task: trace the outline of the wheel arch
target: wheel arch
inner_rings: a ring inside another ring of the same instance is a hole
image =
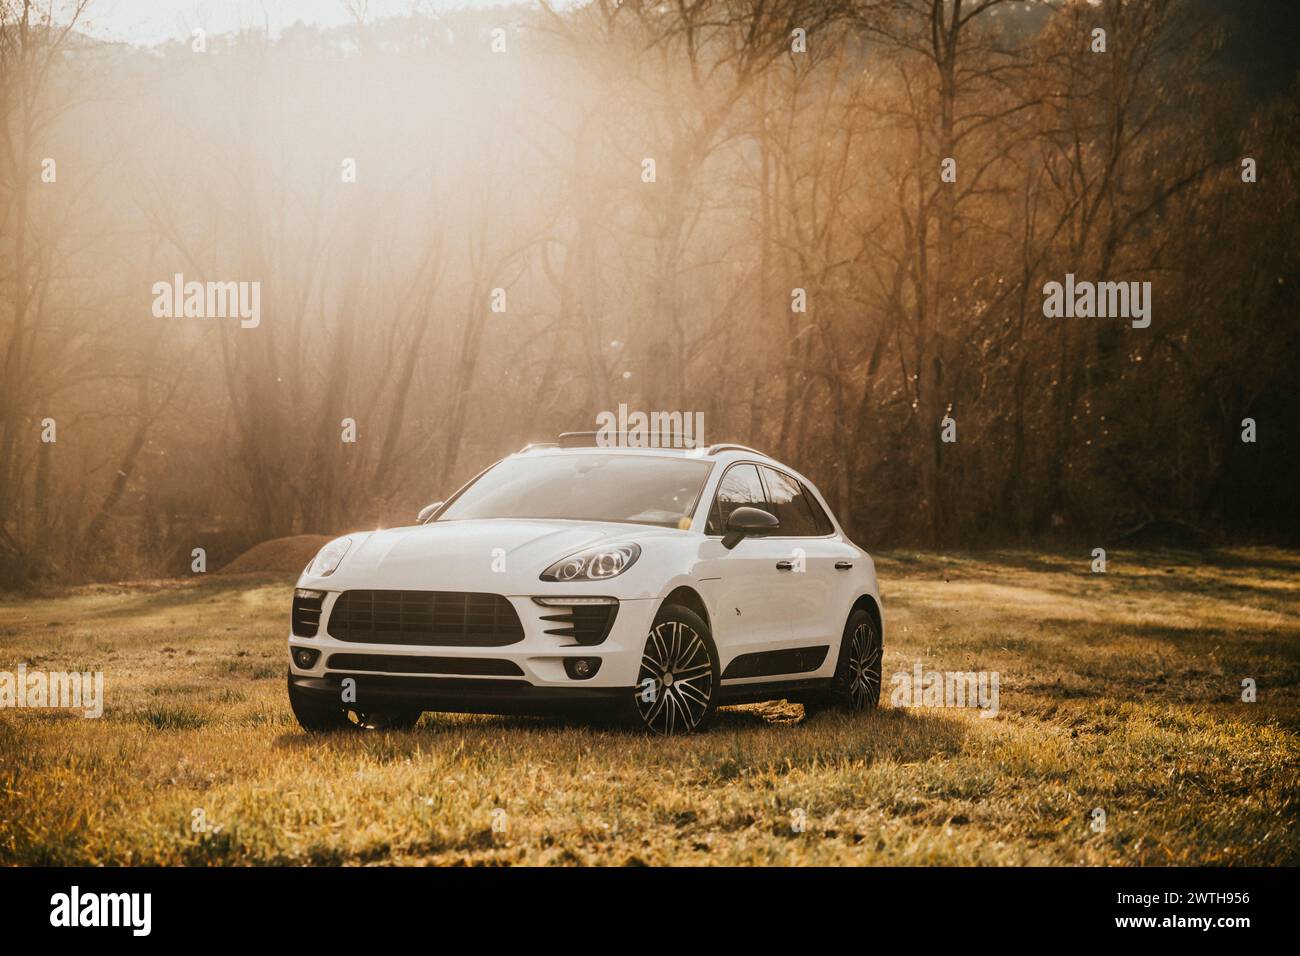
[[[846,619],[846,625],[849,618],[860,609],[865,610],[871,617],[882,645],[884,639],[882,614],[877,600],[871,594],[862,594],[855,601],[849,610]]]
[[[666,595],[661,602],[660,607],[673,604],[685,607],[699,616],[712,633],[711,619],[703,597],[692,587],[685,585],[679,585]]]

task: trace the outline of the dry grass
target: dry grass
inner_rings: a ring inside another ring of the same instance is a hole
[[[886,674],[913,668],[1001,672],[1000,714],[988,720],[969,710],[883,708],[869,717],[803,716],[800,706],[779,704],[725,710],[710,734],[670,742],[554,721],[427,715],[415,732],[311,739],[297,731],[284,694],[288,582],[241,577],[84,588],[60,597],[0,603],[0,669],[104,670],[108,706],[99,721],[53,711],[0,711],[0,864],[576,863],[867,864],[1296,864],[1300,693],[1300,555],[1253,548],[1208,556],[1113,553],[1108,575],[1090,575],[1086,556],[894,554],[878,562],[887,601]],[[1258,682],[1258,703],[1240,701],[1244,677]],[[1096,806],[1107,811],[1107,828],[1095,834],[1088,824]],[[214,828],[201,836],[190,829],[197,808]],[[493,811],[505,810],[508,831],[493,833]],[[796,809],[806,813],[806,832],[790,827]]]

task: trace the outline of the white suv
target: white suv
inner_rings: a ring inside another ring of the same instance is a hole
[[[598,446],[595,433],[569,433],[556,444],[530,446],[483,471],[448,500],[425,508],[415,526],[346,535],[325,546],[306,568],[293,594],[288,685],[292,711],[306,731],[412,726],[424,710],[539,715],[579,710],[622,716],[665,736],[701,730],[719,705],[789,697],[811,707],[872,708],[879,700],[883,626],[873,561],[844,535],[817,489],[794,470],[750,448],[731,444],[685,450]]]

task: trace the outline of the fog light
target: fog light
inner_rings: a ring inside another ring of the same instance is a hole
[[[306,648],[295,648],[292,652],[294,663],[301,669],[307,670],[313,668],[320,654],[319,650]]]
[[[566,672],[571,679],[578,680],[584,680],[593,677],[600,668],[601,658],[581,657],[583,658],[566,658],[564,664]]]

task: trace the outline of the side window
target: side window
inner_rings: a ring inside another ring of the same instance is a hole
[[[740,464],[731,467],[724,476],[720,484],[706,524],[706,534],[723,535],[726,522],[732,511],[741,506],[759,507],[766,510],[768,507],[756,465]]]
[[[829,535],[834,532],[834,525],[814,495],[804,485],[803,490],[803,496],[812,511],[816,528],[816,535],[820,536]]]
[[[802,486],[794,479],[765,465],[763,475],[771,500],[771,506],[780,523],[777,535],[785,537],[808,537],[821,535],[808,498],[804,493]]]

